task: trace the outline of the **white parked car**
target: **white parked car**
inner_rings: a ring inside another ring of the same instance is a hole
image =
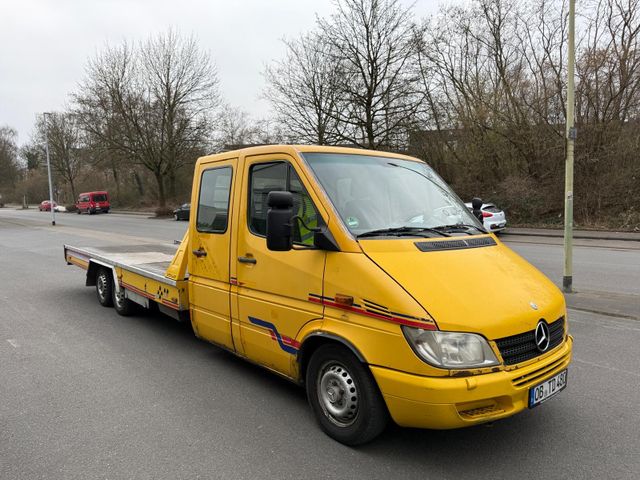
[[[503,210],[500,209],[491,203],[483,203],[481,209],[483,220],[483,225],[487,231],[495,232],[499,232],[505,229],[506,225],[506,216]],[[470,211],[473,211],[472,202],[464,203]]]

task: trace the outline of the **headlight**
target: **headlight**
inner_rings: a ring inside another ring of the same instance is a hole
[[[402,326],[405,337],[416,354],[427,363],[440,368],[481,368],[498,365],[499,362],[485,338],[477,334],[453,332],[424,330],[410,327]]]

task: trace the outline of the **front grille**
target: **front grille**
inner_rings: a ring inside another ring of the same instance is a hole
[[[512,384],[516,387],[523,388],[527,388],[542,381],[543,378],[553,376],[566,368],[569,362],[570,357],[570,353],[568,352],[560,358],[550,364],[547,364],[528,373],[512,379]]]
[[[496,344],[499,349],[505,365],[512,365],[527,361],[551,350],[561,344],[564,337],[564,316],[549,325],[550,344],[546,352],[540,352],[537,347],[535,340],[535,329],[524,333],[506,337],[496,340]]]

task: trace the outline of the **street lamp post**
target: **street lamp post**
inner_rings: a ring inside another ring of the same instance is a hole
[[[576,137],[576,130],[574,124],[574,95],[575,41],[575,0],[569,0],[568,53],[568,70],[566,124],[566,154],[565,177],[565,204],[564,227],[564,256],[563,289],[565,293],[571,293],[573,277],[572,268],[573,213],[573,208],[574,152],[574,144]]]
[[[45,147],[47,163],[48,177],[49,188],[50,198],[50,204],[52,219],[52,226],[55,226],[55,213],[53,195],[52,179],[51,170],[49,151],[48,134],[48,121],[47,116],[51,113],[47,112],[44,112],[45,134]]]

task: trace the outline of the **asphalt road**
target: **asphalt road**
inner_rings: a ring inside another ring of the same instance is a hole
[[[192,336],[189,331],[166,317],[150,314],[126,318],[98,305],[93,288],[84,287],[84,272],[63,262],[61,244],[102,245],[180,239],[187,224],[128,215],[60,215],[56,228],[49,227],[46,213],[0,210],[0,479],[205,478],[368,478],[445,478],[632,479],[640,478],[640,321],[571,310],[571,331],[576,341],[567,390],[541,407],[492,425],[453,431],[426,431],[392,427],[376,442],[356,449],[345,447],[325,436],[316,426],[301,389]],[[640,250],[611,248],[601,244],[576,248],[576,285],[637,294],[640,272]],[[513,247],[544,271],[553,274],[558,245],[512,243]]]

